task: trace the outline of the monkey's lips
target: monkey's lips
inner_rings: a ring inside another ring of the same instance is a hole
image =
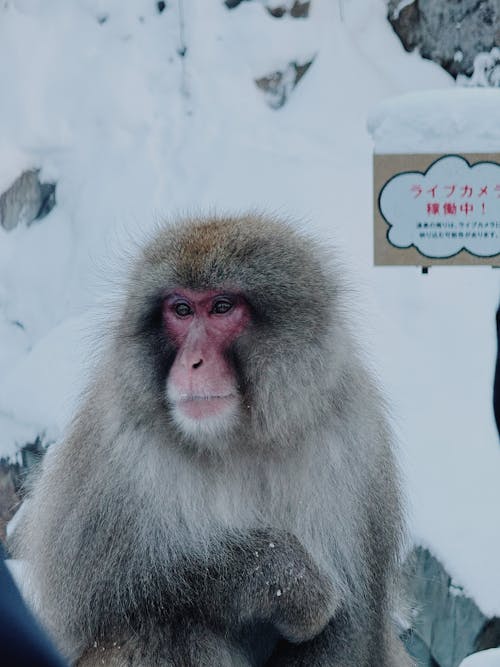
[[[204,396],[194,395],[180,397],[177,402],[177,406],[186,417],[197,420],[203,419],[211,417],[216,417],[221,415],[229,410],[233,409],[237,398],[235,394],[230,393],[223,395],[208,395]]]

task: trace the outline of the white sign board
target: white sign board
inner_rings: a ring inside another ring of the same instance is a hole
[[[406,156],[375,156],[379,158],[397,157],[397,168],[395,173],[388,173],[388,161],[383,162],[383,177],[375,175],[377,213],[385,225],[383,237],[376,230],[375,242],[387,244],[388,248],[379,252],[377,264],[417,264],[428,265],[440,260],[452,260],[460,255],[459,261],[441,261],[438,263],[483,263],[500,264],[500,163],[494,160],[469,161],[466,157],[459,155],[427,156],[433,159],[424,170],[411,168],[417,157],[421,163],[425,156],[408,155],[408,170],[400,170]],[[395,254],[414,249],[411,257],[407,255],[407,261],[390,261]]]

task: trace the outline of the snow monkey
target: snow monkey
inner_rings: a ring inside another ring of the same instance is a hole
[[[378,388],[362,362],[346,320],[349,306],[335,260],[321,244],[283,222],[261,216],[187,219],[164,227],[143,247],[130,270],[122,300],[95,371],[66,439],[54,448],[44,464],[14,536],[14,553],[28,562],[40,617],[67,658],[77,666],[206,667],[402,667],[410,664],[391,623],[391,596],[403,534],[398,475],[391,450],[391,434]]]

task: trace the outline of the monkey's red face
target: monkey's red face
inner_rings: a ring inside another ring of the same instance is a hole
[[[235,373],[229,360],[228,352],[231,344],[248,326],[250,319],[250,309],[243,297],[236,293],[211,291],[202,292],[180,289],[168,295],[164,302],[163,319],[167,334],[178,350],[169,374],[167,385],[167,396],[173,407],[173,415],[178,425],[190,434],[214,433],[228,427],[238,415],[240,399]]]

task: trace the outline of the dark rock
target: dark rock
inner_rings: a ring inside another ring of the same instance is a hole
[[[290,15],[294,18],[307,18],[309,15],[310,4],[310,0],[305,1],[301,2],[296,0],[290,10]]]
[[[46,452],[47,446],[42,443],[42,438],[38,436],[32,443],[28,443],[21,448],[21,460],[22,476],[27,477],[38,465]]]
[[[458,667],[464,658],[478,650],[481,642],[483,646],[489,642],[486,638],[486,629],[490,622],[471,598],[464,594],[463,589],[454,582],[441,564],[427,549],[416,547],[405,565],[404,576],[410,604],[414,610],[411,621],[411,630],[405,634],[404,638],[409,652],[418,662],[419,667]],[[490,645],[496,631],[492,630],[488,635]]]
[[[406,50],[410,51],[418,47],[422,56],[439,64],[455,77],[459,74],[471,75],[473,71],[474,59],[478,53],[491,51],[494,46],[500,45],[500,0],[412,0],[388,0],[388,19],[401,40]]]
[[[276,18],[280,18],[289,13],[290,16],[294,18],[306,18],[309,16],[310,0],[301,1],[299,0],[295,0],[291,6],[282,5],[274,6],[276,5],[266,6],[269,13]]]
[[[416,632],[409,630],[403,634],[402,638],[408,652],[413,658],[418,667],[440,667],[432,656],[429,648]]]
[[[44,443],[42,437],[37,437],[34,441],[23,446],[20,451],[20,460],[11,461],[7,458],[0,458],[0,542],[5,542],[7,525],[19,507],[29,487],[31,475],[36,469],[48,449],[49,443]]]
[[[42,201],[41,189],[37,171],[25,171],[11,186],[11,187],[0,196],[0,223],[6,230],[10,230],[14,228],[19,224],[28,224],[35,220],[41,207]]]
[[[388,19],[401,41],[406,51],[411,51],[418,46],[420,37],[420,14],[417,0],[415,0],[410,4],[400,9],[400,3],[396,0],[390,0],[388,7]]]
[[[273,72],[265,76],[255,80],[256,85],[265,93],[267,103],[271,108],[276,109],[281,108],[287,101],[292,91],[314,62],[314,57],[312,59],[302,63],[294,61],[290,62],[283,70]]]
[[[294,18],[308,18],[311,0],[284,0],[280,3],[275,0],[269,0],[264,5],[270,15],[276,18],[280,18],[288,14]],[[225,4],[228,9],[233,9],[240,5],[244,1],[251,1],[249,0],[225,0]]]
[[[37,215],[35,219],[37,220],[41,219],[47,215],[54,207],[56,203],[55,193],[56,191],[56,184],[52,183],[41,183],[40,186],[41,197],[41,201],[40,208]]]
[[[29,225],[33,222],[46,216],[56,204],[55,196],[56,184],[52,183],[40,183],[37,170],[30,170],[23,173],[0,197],[0,225],[9,232],[21,223]]]
[[[271,7],[267,6],[266,8],[269,14],[275,18],[282,18],[286,13],[286,8],[281,6],[273,7]]]
[[[476,651],[480,651],[500,647],[500,618],[494,617],[486,623],[476,641]]]
[[[0,542],[4,542],[6,537],[6,527],[8,523],[14,515],[21,502],[21,498],[16,489],[16,475],[10,464],[3,459],[0,459]]]

